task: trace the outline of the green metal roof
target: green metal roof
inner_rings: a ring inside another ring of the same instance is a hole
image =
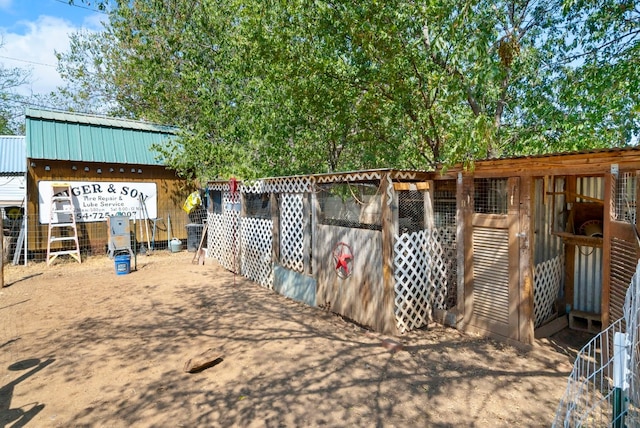
[[[150,147],[154,144],[164,144],[177,136],[177,128],[144,122],[93,115],[31,108],[26,109],[26,135],[27,157],[33,159],[43,159],[151,165],[163,165],[162,160],[156,159],[158,154]]]

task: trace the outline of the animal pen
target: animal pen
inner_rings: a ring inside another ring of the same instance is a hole
[[[380,332],[399,334],[425,326],[435,320],[469,332],[477,332],[513,342],[532,343],[535,337],[551,334],[567,326],[595,334],[621,316],[625,292],[635,268],[637,249],[634,231],[637,191],[636,171],[640,169],[640,151],[635,149],[614,149],[597,151],[480,161],[471,170],[458,166],[433,172],[395,170],[389,169],[262,179],[251,183],[213,181],[208,184],[208,254],[226,268],[290,298],[326,309]]]
[[[455,183],[434,184],[424,172],[388,170],[377,170],[349,173],[263,179],[250,185],[240,184],[236,190],[233,182],[209,182],[208,254],[226,268],[249,278],[290,298],[330,310],[354,321],[382,332],[394,333],[407,331],[427,325],[435,310],[446,310],[456,305]]]

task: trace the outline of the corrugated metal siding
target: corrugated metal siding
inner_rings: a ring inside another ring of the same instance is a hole
[[[0,136],[0,174],[7,175],[20,175],[26,173],[26,159],[25,136]]]
[[[603,251],[599,248],[595,248],[580,246],[576,248],[574,278],[574,309],[589,312],[600,313],[602,286]],[[596,198],[603,199],[604,195],[604,181],[602,177],[582,177],[577,179],[576,191],[578,194]]]
[[[574,281],[574,300],[573,309],[587,312],[600,313],[602,282],[602,256],[603,252],[601,248],[594,248],[582,246],[577,247],[575,258]]]
[[[154,144],[165,144],[176,136],[176,129],[132,121],[85,115],[76,115],[69,113],[51,112],[29,109],[27,113],[26,124],[27,157],[34,159],[49,159],[94,162],[139,164],[146,165],[163,165],[162,161],[156,160],[157,153],[150,148]]]
[[[534,264],[536,265],[556,257],[563,252],[563,245],[560,237],[551,233],[552,232],[559,229],[564,208],[563,203],[564,197],[560,196],[546,195],[546,191],[544,187],[545,182],[542,178],[535,180],[535,197],[534,201],[535,211],[535,249]],[[554,192],[562,192],[564,189],[564,180],[560,178],[556,178],[555,183],[556,187]],[[556,198],[555,208],[556,212],[554,217],[552,198]],[[555,218],[556,225],[551,225]],[[551,180],[548,185],[551,186]]]

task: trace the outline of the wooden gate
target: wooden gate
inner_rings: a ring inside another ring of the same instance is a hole
[[[485,179],[475,180],[474,209],[472,216],[472,229],[471,244],[466,249],[466,258],[472,262],[469,271],[465,277],[465,329],[482,333],[501,336],[510,339],[519,340],[519,316],[518,312],[519,292],[519,178]]]
[[[604,254],[604,276],[602,315],[603,326],[607,326],[622,317],[626,291],[635,272],[637,262],[640,257],[640,250],[634,228],[637,228],[638,217],[636,211],[639,190],[637,172],[628,172],[617,175],[609,175],[611,179],[605,188],[610,191],[613,204],[611,212],[605,211],[605,229],[608,225],[609,233],[605,235]]]

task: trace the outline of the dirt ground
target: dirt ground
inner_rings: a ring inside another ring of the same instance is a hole
[[[402,343],[404,349],[395,353],[380,344],[388,337],[365,330],[328,312],[289,300],[227,271],[208,259],[204,266],[191,264],[193,253],[159,253],[138,257],[138,270],[126,275],[115,275],[114,262],[106,257],[93,257],[81,265],[63,260],[48,268],[43,264],[5,267],[5,287],[0,292],[0,426],[67,427],[288,427],[317,426],[444,427],[549,426],[566,385],[575,349],[565,349],[555,340],[540,341],[528,351],[435,325],[391,339]],[[218,364],[193,375],[182,371],[187,360],[208,350],[223,358]]]

